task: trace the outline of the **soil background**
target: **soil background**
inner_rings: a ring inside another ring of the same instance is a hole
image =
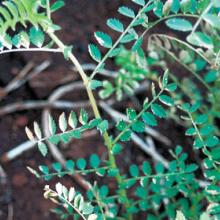
[[[50,208],[53,208],[53,204],[49,201],[43,198],[43,189],[46,182],[38,180],[27,171],[26,166],[36,167],[40,164],[50,164],[54,160],[49,156],[43,158],[37,150],[31,150],[20,157],[3,165],[8,177],[8,184],[4,188],[0,185],[0,220],[6,220],[8,213],[8,204],[13,204],[13,220],[56,220],[57,218],[50,212]],[[74,45],[74,52],[79,59],[81,63],[86,63],[91,62],[88,54],[87,45],[94,41],[93,33],[98,30],[109,32],[104,20],[110,17],[114,17],[118,7],[123,4],[129,5],[131,1],[121,0],[66,0],[66,6],[53,15],[54,22],[60,25],[62,29],[58,34],[61,39],[68,45]],[[7,104],[24,100],[35,100],[46,99],[54,89],[63,84],[69,77],[73,77],[75,81],[78,79],[77,74],[72,75],[71,65],[60,55],[54,55],[43,53],[39,53],[35,54],[31,53],[21,54],[11,54],[0,56],[0,86],[4,87],[28,62],[32,61],[37,65],[41,63],[45,60],[50,60],[52,65],[38,76],[14,92],[10,93],[5,99],[0,102],[1,107]],[[41,121],[41,110],[30,110],[4,116],[0,120],[0,156],[4,153],[27,140],[24,130],[25,126],[30,126],[35,121]],[[95,152],[101,154],[105,151],[98,137],[92,137],[86,142],[78,141],[72,143],[64,152],[66,157],[72,159],[82,157],[87,157],[90,153]],[[133,160],[142,162],[146,158],[142,153],[137,150],[130,150],[125,152],[122,159],[125,166]],[[86,99],[86,95],[80,92],[68,95],[67,99],[76,100]],[[72,179],[67,177],[64,181],[65,185],[69,186],[75,184]],[[174,125],[168,123],[164,128],[163,126],[164,131],[169,131],[169,127]],[[118,34],[111,33],[115,40]],[[58,179],[54,179],[51,183],[52,186]],[[181,131],[176,131],[176,139]],[[110,61],[109,68],[113,69]],[[124,20],[125,23],[129,21]]]

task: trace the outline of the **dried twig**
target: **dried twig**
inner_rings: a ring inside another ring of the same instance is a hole
[[[0,184],[2,184],[2,185],[7,183],[7,176],[2,166],[0,164]]]
[[[0,109],[0,116],[1,116],[14,113],[20,111],[28,110],[33,109],[51,108],[58,109],[71,109],[86,108],[90,106],[88,101],[76,102],[71,102],[62,100],[53,102],[43,101],[36,101],[28,100],[30,101],[19,102],[7,105],[1,108]]]
[[[116,77],[117,73],[116,71],[112,71],[104,69],[101,70],[97,73],[99,74],[107,77],[114,78]],[[82,64],[82,67],[84,71],[94,71],[96,67],[96,65],[91,63],[85,63],[87,64]],[[76,71],[77,71],[76,67],[73,67],[73,70]]]
[[[6,173],[0,163],[0,187],[9,187],[9,186]],[[13,205],[11,201],[8,204],[8,215],[7,220],[13,220]],[[7,193],[8,190],[4,190],[4,193]]]
[[[34,77],[39,74],[47,68],[49,67],[50,63],[49,61],[44,61],[43,63],[37,66],[30,72],[31,69],[33,68],[34,64],[33,62],[29,62],[20,72],[12,81],[8,83],[8,85],[4,88],[1,89],[0,98],[1,99],[3,98],[11,92],[17,89],[23,85],[28,81]]]
[[[29,62],[18,74],[13,80],[9,82],[7,86],[5,88],[5,90],[4,88],[6,94],[7,94],[12,91],[16,89],[20,86],[20,83],[26,76],[34,66],[34,63],[33,62]]]
[[[14,212],[14,208],[12,203],[8,204],[8,216],[7,220],[13,220]]]
[[[35,143],[34,143],[30,141],[27,141],[17,146],[8,152],[4,154],[3,155],[0,159],[0,161],[4,163],[10,161],[14,159],[25,152],[31,149],[35,146]]]
[[[20,48],[16,49],[11,49],[0,51],[0,55],[5,54],[19,52],[19,53],[22,52],[46,52],[57,53],[61,53],[63,52],[59,49],[43,48]]]

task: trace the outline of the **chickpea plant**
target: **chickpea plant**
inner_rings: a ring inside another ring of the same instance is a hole
[[[55,52],[63,54],[63,58],[72,62],[80,75],[89,99],[93,114],[92,119],[86,110],[82,109],[78,115],[72,111],[68,116],[63,112],[57,120],[50,115],[48,121],[50,135],[45,138],[39,124],[35,121],[33,129],[26,128],[27,137],[38,146],[40,153],[45,157],[48,153],[47,141],[58,146],[60,142],[68,143],[73,139],[81,139],[84,132],[88,130],[96,129],[103,138],[103,143],[106,147],[107,157],[103,160],[95,153],[86,158],[80,158],[76,161],[68,160],[64,166],[59,163],[54,163],[50,166],[40,165],[38,171],[34,168],[28,168],[37,178],[49,181],[54,177],[65,178],[65,175],[74,175],[78,174],[87,175],[91,173],[97,175],[97,182],[85,181],[88,189],[84,194],[76,191],[74,186],[68,189],[59,182],[55,187],[46,185],[44,196],[58,204],[57,208],[53,210],[61,219],[66,219],[70,216],[74,219],[87,219],[91,220],[100,219],[137,219],[139,215],[151,220],[158,219],[193,219],[208,220],[220,218],[220,188],[219,184],[220,176],[220,144],[219,139],[220,131],[217,122],[220,117],[219,97],[220,85],[219,80],[220,48],[219,40],[220,22],[220,2],[216,0],[131,0],[135,9],[125,5],[118,8],[119,14],[129,20],[129,24],[125,25],[117,18],[109,18],[106,25],[120,36],[114,42],[110,35],[101,31],[95,32],[94,36],[98,44],[89,44],[88,51],[91,57],[97,64],[91,75],[87,74],[75,56],[72,47],[65,44],[56,34],[61,28],[52,21],[52,14],[64,6],[64,1],[34,0],[8,0],[1,3],[0,12],[0,39],[1,53],[28,51]],[[184,148],[180,146],[169,150],[172,159],[167,164],[159,163],[154,165],[149,161],[145,161],[141,164],[131,164],[127,173],[123,172],[116,160],[117,156],[122,153],[125,147],[124,143],[129,142],[134,134],[139,135],[145,132],[147,126],[154,127],[158,125],[158,119],[162,119],[164,124],[170,118],[186,128],[186,136],[191,136],[194,141],[191,147],[197,154],[200,159],[196,158],[192,164],[187,159],[188,155],[184,152]],[[141,111],[130,107],[126,111],[126,121],[123,117],[116,122],[113,129],[109,129],[110,122],[100,114],[99,105],[94,93],[97,89],[104,103],[108,97],[116,95],[116,99],[120,101],[124,94],[131,96],[135,93],[135,89],[146,79],[153,82],[151,93],[143,102]],[[114,79],[101,81],[96,79],[97,74],[105,68],[105,63],[110,59],[114,59],[120,69]],[[169,65],[172,61],[191,75],[182,79]],[[113,192],[109,190],[109,185],[102,185],[102,177],[114,180],[116,186]],[[159,24],[164,24],[164,29],[170,30],[165,33],[150,32]],[[163,76],[153,69],[155,65],[164,72]],[[106,50],[105,54],[101,53],[100,46]],[[148,38],[148,47],[143,48]],[[21,27],[18,32],[17,26]]]

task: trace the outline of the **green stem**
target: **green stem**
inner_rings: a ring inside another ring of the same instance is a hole
[[[127,182],[132,180],[136,180],[149,179],[157,178],[168,177],[178,175],[186,174],[188,172],[185,172],[181,171],[183,172],[169,173],[159,174],[144,176],[134,177],[122,180],[124,181],[122,182]]]
[[[127,27],[120,36],[111,48],[105,55],[101,61],[99,63],[93,72],[90,77],[90,79],[93,79],[97,73],[97,71],[103,64],[109,56],[109,55],[118,45],[121,41],[121,40],[127,33],[132,27],[135,22],[137,21],[144,11],[144,10],[154,1],[150,0],[138,13],[136,16]]]
[[[205,142],[203,138],[200,133],[199,129],[193,118],[192,114],[189,112],[187,112],[187,113],[191,120],[192,124],[195,129],[196,133],[198,136],[200,140],[201,142],[202,140],[203,146],[202,152],[210,159],[208,160],[212,160],[211,156],[205,152],[208,151],[208,150],[205,144],[204,144]],[[215,164],[214,163],[214,168],[217,169],[218,169]]]
[[[193,27],[192,31],[191,32],[192,35],[196,30],[203,19],[203,18],[209,11],[212,7],[213,6],[213,2],[211,0],[211,2],[203,12],[200,16],[199,18]]]
[[[48,18],[51,19],[51,15],[50,6],[50,0],[46,0],[46,4],[47,14]]]
[[[141,110],[139,114],[136,116],[135,120],[134,120],[126,126],[126,127],[123,131],[119,133],[117,137],[113,140],[112,145],[113,146],[117,143],[125,132],[129,130],[132,126],[142,115],[159,97],[162,93],[164,89],[162,89],[152,100],[147,106],[142,109],[144,110]]]
[[[88,77],[82,68],[82,67],[79,62],[73,54],[74,53],[69,52],[68,55],[68,57],[72,62],[75,66],[79,73],[84,83],[90,102],[92,108],[96,119],[101,119],[101,117],[96,100],[95,99],[93,92],[89,85],[89,79]],[[116,169],[117,167],[116,161],[114,156],[111,151],[112,149],[112,143],[109,135],[106,131],[103,135],[105,143],[108,149],[108,153],[110,165],[113,169]],[[54,33],[50,32],[48,32],[48,34],[50,37],[57,45],[60,49],[64,53],[66,47],[63,43]],[[119,172],[118,172],[116,176],[116,180],[119,186],[121,185],[123,179]],[[123,189],[120,190],[120,195],[128,199],[126,191]],[[130,206],[129,202],[126,202],[125,204],[125,208],[128,209]],[[132,220],[132,215],[130,214],[128,214],[128,220]]]
[[[83,170],[67,171],[55,172],[47,174],[37,176],[42,179],[49,177],[52,177],[60,175],[62,176],[65,175],[83,174],[85,174],[97,172],[97,169],[86,169],[88,170]],[[107,166],[103,167],[99,167],[99,169],[102,169],[107,170],[110,168]]]

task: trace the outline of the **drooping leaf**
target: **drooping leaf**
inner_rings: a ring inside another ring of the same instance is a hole
[[[209,36],[204,33],[200,32],[195,32],[191,34],[187,37],[187,41],[192,44],[196,46],[203,47],[209,49],[213,48],[213,44],[212,40]]]
[[[211,26],[215,28],[220,29],[220,19],[217,15],[211,14],[205,14],[203,17],[205,21],[211,25]]]

